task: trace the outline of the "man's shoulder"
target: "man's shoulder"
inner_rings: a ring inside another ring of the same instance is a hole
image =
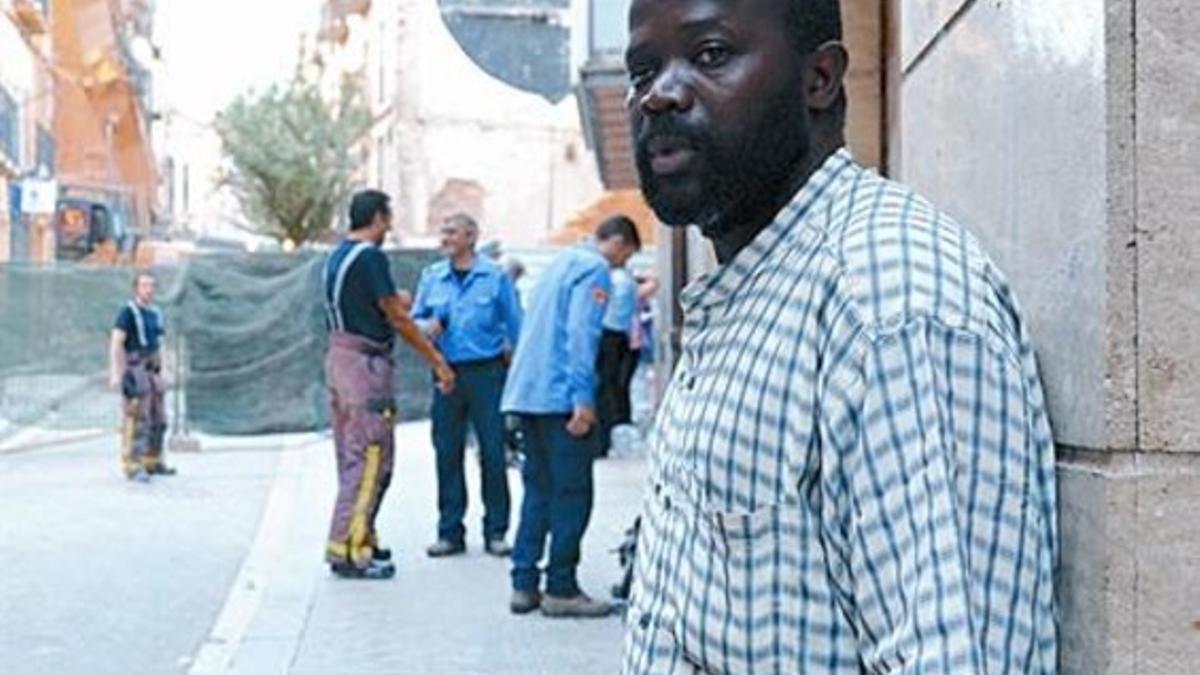
[[[835,259],[843,291],[852,295],[860,317],[876,331],[923,318],[954,328],[982,331],[990,321],[991,296],[996,293],[1000,274],[974,237],[959,223],[909,187],[865,171],[831,208],[823,250]]]
[[[450,267],[449,261],[445,259],[440,259],[425,266],[422,272],[422,277],[431,279],[443,276],[449,273]]]

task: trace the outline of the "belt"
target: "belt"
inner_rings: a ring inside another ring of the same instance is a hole
[[[450,363],[449,365],[454,369],[470,370],[490,367],[498,364],[502,365],[504,362],[503,354],[498,356],[482,359],[470,360]]]

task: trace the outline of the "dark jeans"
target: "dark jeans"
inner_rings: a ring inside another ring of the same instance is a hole
[[[468,422],[474,428],[480,447],[482,495],[484,505],[483,532],[486,539],[502,539],[508,530],[511,505],[507,478],[504,446],[505,430],[500,404],[507,370],[500,358],[483,362],[456,365],[457,382],[454,390],[449,396],[435,390],[431,415],[437,468],[439,521],[437,538],[453,542],[462,542],[465,536],[463,521],[468,503],[464,469],[464,459]]]
[[[631,350],[628,334],[606,329],[602,335],[597,358],[597,415],[599,423],[594,446],[599,455],[605,455],[611,445],[611,431],[617,425],[631,423],[631,411],[630,388],[637,363],[635,353]]]
[[[512,583],[515,590],[532,591],[539,589],[541,572],[538,567],[549,536],[549,561],[546,570],[546,593],[559,597],[569,597],[580,593],[575,573],[580,559],[581,541],[589,523],[593,502],[592,452],[589,439],[572,437],[566,430],[568,415],[521,415],[520,419],[525,437],[524,496],[512,559]]]

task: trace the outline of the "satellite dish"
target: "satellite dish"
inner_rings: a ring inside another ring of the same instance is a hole
[[[570,93],[570,29],[567,22],[570,0],[438,0],[443,21],[466,54],[486,73],[518,89],[539,95],[555,104]]]

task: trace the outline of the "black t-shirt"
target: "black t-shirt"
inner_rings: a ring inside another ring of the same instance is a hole
[[[165,332],[165,324],[162,313],[157,308],[140,306],[130,301],[117,314],[113,328],[121,330],[125,334],[124,347],[127,352],[156,352],[160,349],[161,339]]]
[[[378,247],[368,243],[345,240],[332,253],[325,266],[325,297],[331,329],[357,334],[379,342],[392,344],[393,331],[378,303],[380,299],[396,293],[386,257]]]

